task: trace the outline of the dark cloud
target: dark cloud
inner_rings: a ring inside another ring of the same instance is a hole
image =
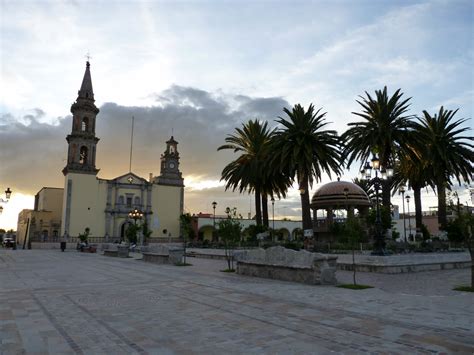
[[[172,134],[179,143],[178,147],[181,157],[181,170],[185,176],[193,175],[210,180],[219,180],[221,170],[230,160],[235,158],[232,152],[224,151],[217,152],[217,147],[223,144],[226,136],[248,119],[259,118],[268,120],[271,126],[275,125],[274,119],[288,103],[281,98],[256,98],[240,95],[235,96],[215,94],[194,88],[174,86],[155,96],[158,105],[147,107],[128,107],[113,103],[104,103],[97,118],[96,133],[100,139],[97,150],[97,167],[101,169],[99,176],[105,178],[113,178],[128,171],[130,146],[131,116],[135,116],[132,170],[147,179],[149,172],[159,175],[159,158],[165,147],[165,143]],[[42,186],[63,186],[63,176],[61,171],[66,162],[67,144],[65,138],[71,129],[71,116],[57,118],[57,125],[42,123],[45,113],[40,109],[34,109],[31,113],[15,121],[7,114],[0,118],[0,177],[3,184],[35,194]],[[220,199],[237,198],[238,194],[224,193],[222,187],[214,191],[188,192],[191,204],[198,206],[200,200],[206,193],[219,195]],[[65,107],[65,112],[70,108]]]

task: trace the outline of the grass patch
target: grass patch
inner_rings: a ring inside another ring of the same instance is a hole
[[[351,284],[340,284],[342,285],[337,285],[337,287],[342,288],[357,290],[359,290],[373,288],[372,286],[367,285],[355,284],[357,285]]]
[[[223,269],[225,270],[220,270],[220,272],[223,272],[232,273],[236,271],[235,269]]]
[[[466,286],[459,286],[452,289],[458,291],[470,292],[474,292],[474,287]]]
[[[192,266],[192,264],[188,263],[178,262],[180,263],[176,263],[175,266]]]

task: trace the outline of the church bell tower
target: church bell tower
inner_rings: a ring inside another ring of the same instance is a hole
[[[90,71],[90,64],[87,60],[86,68],[80,90],[78,92],[78,96],[75,103],[71,105],[71,112],[73,116],[72,123],[72,130],[66,139],[68,143],[68,151],[67,164],[63,170],[63,174],[74,173],[97,175],[99,169],[96,168],[96,146],[99,140],[95,135],[96,117],[99,111],[95,104]]]
[[[180,186],[184,186],[184,182],[182,176],[182,174],[179,169],[179,153],[177,149],[178,142],[174,140],[172,135],[170,139],[166,143],[166,148],[165,152],[161,156],[161,163],[160,176],[156,179],[155,177],[155,182],[162,185]]]

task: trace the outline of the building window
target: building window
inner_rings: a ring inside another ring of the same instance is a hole
[[[134,200],[135,200],[134,203],[134,204],[136,207],[140,205],[140,197],[136,196]]]
[[[87,147],[83,146],[82,146],[80,150],[80,156],[79,163],[83,165],[87,164],[88,152],[88,151]]]
[[[87,117],[84,117],[82,121],[81,130],[85,132],[89,130],[89,121]]]
[[[124,196],[120,195],[122,196],[119,196],[118,203],[119,205],[123,205],[124,203]]]
[[[132,207],[132,197],[127,197],[126,202],[127,202],[126,206],[130,208]]]

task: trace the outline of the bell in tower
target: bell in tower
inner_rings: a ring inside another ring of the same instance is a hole
[[[166,143],[166,148],[165,152],[161,156],[161,162],[160,177],[155,178],[155,182],[162,185],[183,186],[183,181],[182,174],[179,170],[179,153],[177,149],[178,142],[174,140],[172,135],[170,139]]]
[[[95,103],[90,70],[90,64],[87,60],[86,68],[81,86],[76,101],[71,107],[71,113],[73,114],[72,123],[72,130],[66,139],[68,143],[68,150],[67,165],[63,170],[63,174],[74,173],[97,174],[99,170],[95,168],[96,158],[96,146],[99,140],[95,135],[96,117],[100,110],[93,104]]]

